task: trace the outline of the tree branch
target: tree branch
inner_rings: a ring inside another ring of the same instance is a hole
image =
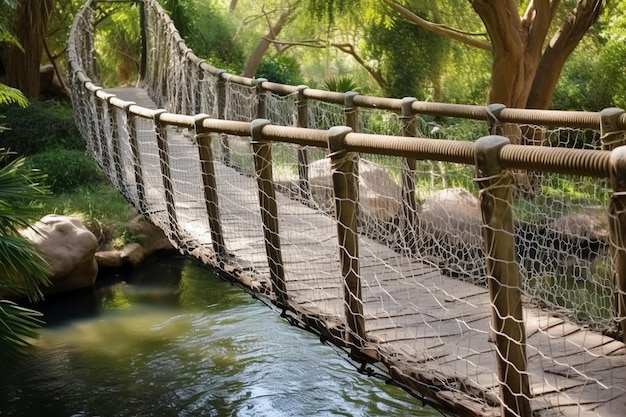
[[[331,46],[335,47],[341,51],[350,55],[369,73],[381,88],[383,91],[387,91],[387,83],[382,75],[380,71],[367,64],[358,54],[352,44],[331,43]]]
[[[401,5],[394,1],[388,0],[383,1],[393,10],[400,14],[409,21],[414,24],[425,30],[453,40],[461,42],[467,45],[488,51],[492,50],[491,42],[486,41],[481,41],[468,36],[460,31],[451,28],[444,25],[434,23],[423,19]]]
[[[527,108],[536,108],[543,109],[548,108],[556,83],[566,60],[576,47],[590,27],[595,23],[602,9],[603,0],[579,0],[575,9],[552,38],[541,59],[531,90],[527,103]]]

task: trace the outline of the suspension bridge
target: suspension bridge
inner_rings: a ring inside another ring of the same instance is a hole
[[[466,416],[623,416],[626,412],[626,350],[622,341],[626,283],[626,149],[626,116],[622,109],[572,113],[454,105],[336,93],[236,76],[214,67],[192,54],[156,0],[138,1],[142,26],[141,88],[105,88],[99,85],[93,42],[95,35],[93,12],[99,1],[88,1],[76,16],[69,38],[70,85],[77,123],[92,155],[117,189],[182,250],[272,301],[275,307],[318,332],[323,338],[349,350],[352,357],[367,366],[381,366],[395,379],[444,409]],[[479,133],[472,142],[429,136],[428,115],[474,121]],[[544,146],[512,145],[502,131],[515,132]]]

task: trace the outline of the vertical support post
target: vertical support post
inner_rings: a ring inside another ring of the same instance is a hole
[[[300,198],[304,201],[308,202],[312,199],[311,194],[311,190],[309,178],[309,161],[307,149],[304,147],[298,147],[298,164],[299,184]],[[308,87],[304,85],[298,85],[296,102],[297,112],[297,127],[308,128],[309,126],[308,111],[308,103],[306,97],[304,96],[304,92]]]
[[[402,175],[402,195],[403,227],[402,234],[406,248],[413,252],[416,250],[415,234],[417,229],[417,220],[416,215],[417,211],[417,207],[415,187],[415,179],[417,162],[415,158],[407,158],[403,158]],[[407,97],[402,99],[402,113],[401,118],[403,129],[403,136],[416,138],[416,125],[415,114],[411,106],[417,99],[413,97]]]
[[[196,84],[197,86],[194,90],[194,114],[206,113],[203,107],[202,98],[204,94],[202,86],[206,76],[211,76],[203,71],[202,66],[205,62],[204,60],[200,60],[197,64],[195,71],[196,74],[195,79],[197,80]]]
[[[101,118],[102,118],[99,100],[95,93],[101,88],[98,88],[89,95],[91,113],[92,119],[90,122],[91,130],[90,134],[93,139],[92,141],[93,145],[93,152],[101,168],[103,168],[103,163],[104,157],[102,139],[103,136],[101,122]]]
[[[279,231],[278,212],[273,179],[271,143],[263,138],[262,131],[263,127],[270,124],[270,120],[256,119],[251,124],[252,145],[254,152],[254,159],[259,196],[259,200],[264,233],[266,253],[274,292],[276,297],[276,301],[279,306],[286,306],[288,298],[283,264]]]
[[[126,105],[125,109],[127,116],[127,129],[129,136],[129,140],[132,156],[134,173],[138,200],[140,212],[143,214],[147,214],[147,203],[145,193],[145,186],[138,141],[137,128],[137,117],[130,112],[130,107],[136,104],[131,102],[130,104]]]
[[[217,189],[216,176],[214,164],[214,157],[211,145],[212,135],[204,130],[202,126],[202,121],[209,116],[205,114],[199,114],[195,116],[195,136],[198,147],[202,176],[205,203],[209,221],[212,244],[218,262],[221,262],[226,254],[226,247],[223,232],[221,225],[221,220]]]
[[[612,150],[618,147],[626,144],[626,130],[619,127],[619,122],[620,118],[625,112],[622,108],[610,108],[604,109],[600,112],[601,122],[600,130],[601,134],[602,150]]]
[[[344,105],[345,125],[351,128],[354,132],[358,131],[358,111],[354,104],[354,98],[359,93],[352,91],[345,93],[344,98]]]
[[[481,209],[484,224],[482,229],[485,248],[488,280],[492,311],[491,332],[496,344],[502,408],[502,416],[507,417],[531,417],[529,379],[527,371],[526,337],[519,277],[519,269],[515,257],[513,219],[511,199],[512,177],[509,172],[502,169],[498,156],[502,147],[510,143],[505,136],[485,136],[475,142],[476,180],[479,184]]]
[[[120,126],[118,112],[116,108],[109,103],[112,96],[107,99],[108,110],[111,114],[111,135],[113,155],[113,159],[115,175],[119,189],[125,192],[126,186],[124,179],[121,157],[120,146],[119,128]]]
[[[489,126],[489,130],[493,136],[501,133],[497,131],[500,127],[500,122],[499,120],[500,114],[506,107],[505,105],[498,103],[494,103],[486,106],[487,113],[489,117],[487,121]]]
[[[253,80],[253,84],[255,88],[255,91],[257,99],[257,111],[256,118],[261,119],[266,119],[267,117],[266,112],[267,114],[266,103],[267,91],[263,88],[262,83],[269,81],[264,78],[258,78]]]
[[[174,191],[171,175],[167,135],[167,125],[160,121],[160,115],[166,111],[158,109],[154,114],[154,121],[155,125],[157,142],[159,151],[159,157],[161,172],[162,182],[164,189],[166,204],[166,208],[168,216],[168,221],[170,232],[168,237],[174,242],[179,242],[179,236],[178,225],[175,206]]]
[[[357,173],[358,159],[355,153],[347,151],[344,146],[344,137],[353,130],[348,127],[339,126],[331,128],[328,132],[328,145],[330,153],[337,227],[339,252],[339,258],[344,286],[344,310],[349,331],[348,340],[354,350],[363,348],[366,337],[361,288],[359,256],[359,246],[357,228],[358,215],[357,188],[358,184]]]
[[[609,204],[609,214],[610,236],[611,243],[614,251],[615,275],[615,307],[616,321],[619,327],[620,332],[623,342],[626,338],[625,334],[626,320],[626,146],[621,146],[616,148],[612,151],[610,159],[611,169],[610,181],[613,192]]]
[[[226,120],[226,82],[224,76],[227,72],[224,70],[219,70],[216,75],[217,79],[217,114],[219,120]],[[231,165],[228,137],[226,134],[221,134],[221,158],[224,165],[229,166]]]

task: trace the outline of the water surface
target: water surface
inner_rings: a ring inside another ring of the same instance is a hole
[[[0,416],[80,417],[85,416],[277,416],[442,416],[436,409],[422,406],[420,401],[378,379],[360,375],[350,362],[334,348],[324,344],[314,335],[290,325],[269,308],[239,288],[221,281],[207,269],[192,261],[181,258],[150,262],[140,271],[121,279],[104,280],[97,289],[50,300],[40,307],[46,315],[47,323],[33,356],[24,364],[0,375]]]

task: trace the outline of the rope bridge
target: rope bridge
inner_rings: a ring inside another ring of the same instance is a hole
[[[76,120],[91,153],[112,183],[150,221],[163,229],[180,251],[196,258],[270,299],[280,309],[309,326],[365,364],[381,364],[393,378],[444,408],[465,416],[623,416],[626,412],[626,350],[622,341],[626,306],[626,146],[626,116],[623,110],[611,108],[598,113],[527,110],[421,102],[411,97],[400,100],[331,92],[240,77],[215,68],[192,53],[156,0],[139,1],[142,41],[141,88],[101,88],[93,43],[97,33],[92,16],[99,2],[87,1],[76,17],[69,38],[69,71]],[[471,126],[470,140],[460,140],[455,126]],[[438,126],[429,115],[449,120]]]

